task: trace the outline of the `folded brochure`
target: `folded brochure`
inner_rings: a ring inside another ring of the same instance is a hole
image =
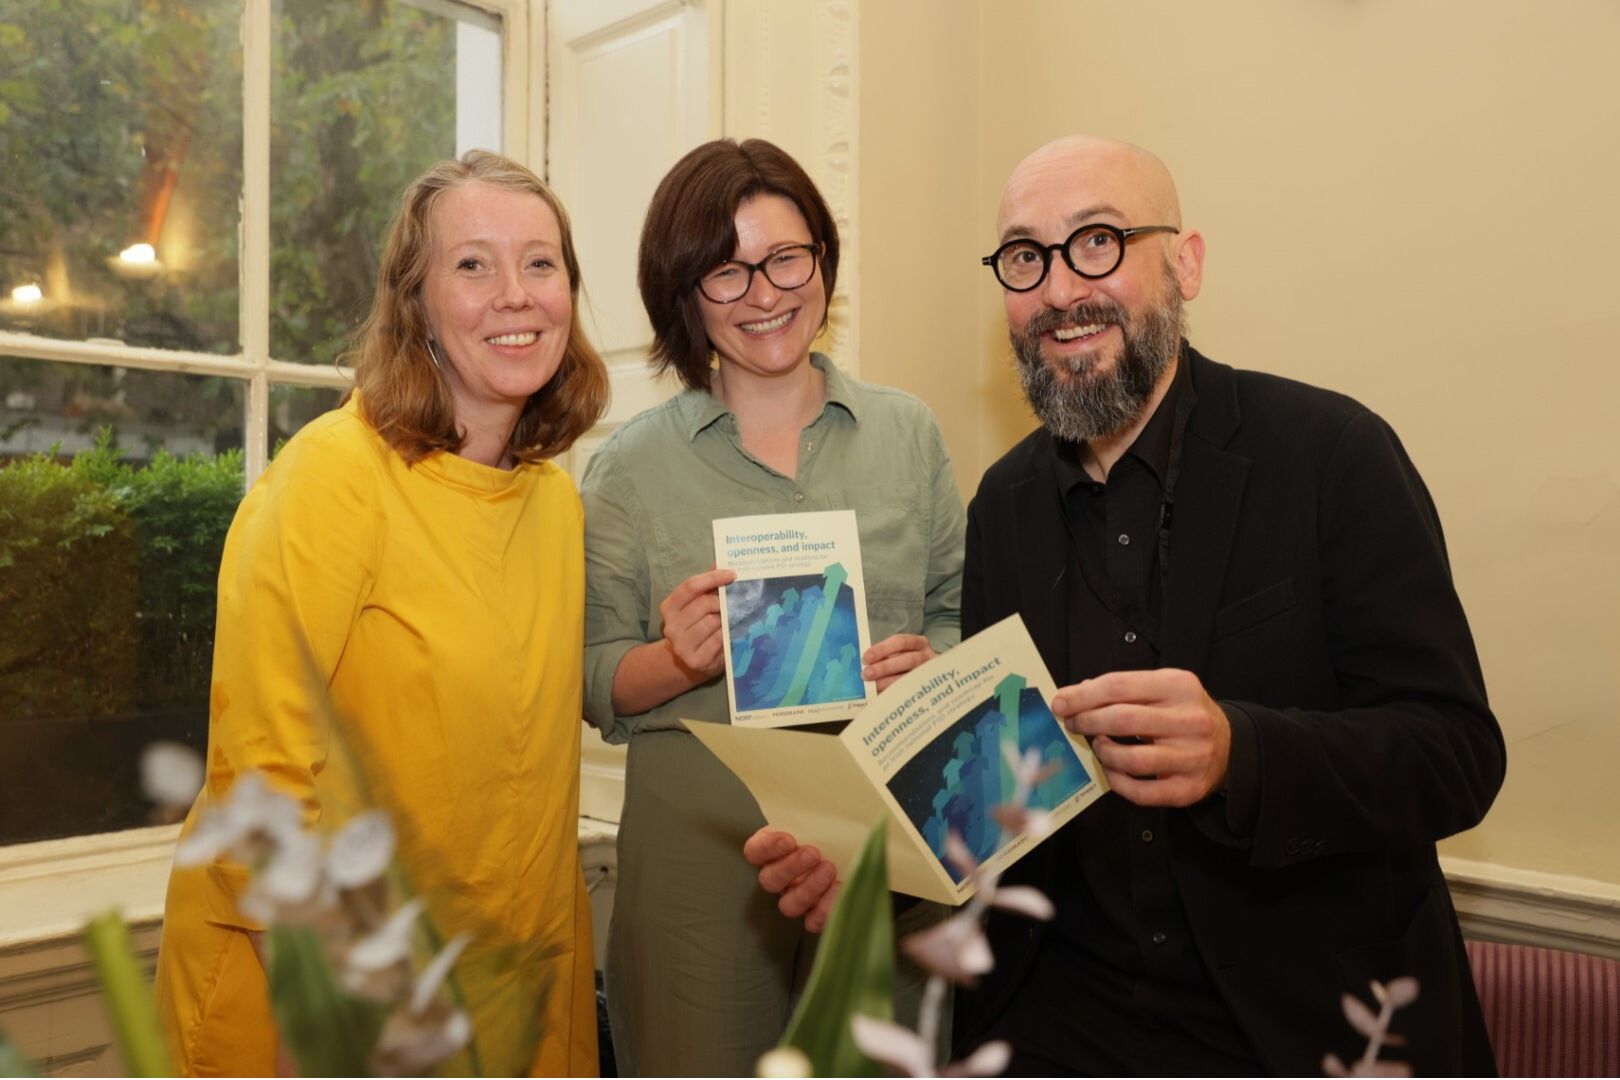
[[[1044,776],[1031,792],[1027,809],[1048,815],[1053,832],[1107,790],[1102,772],[1084,739],[1070,734],[1053,716],[1049,703],[1057,690],[1021,620],[1015,614],[897,680],[869,704],[838,736],[687,721],[687,728],[746,784],[770,826],[789,832],[847,873],[873,825],[885,818],[891,889],[947,904],[960,904],[975,892],[974,881],[945,858],[947,836],[956,832],[986,871],[1002,871],[1033,849],[1042,837],[1004,831],[992,811],[1012,802],[1015,774],[1002,745],[1016,748],[1018,758],[1037,751]]]

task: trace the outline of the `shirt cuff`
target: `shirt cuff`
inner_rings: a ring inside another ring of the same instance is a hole
[[[604,740],[610,743],[623,743],[628,741],[632,726],[628,720],[617,716],[612,706],[612,691],[617,669],[627,653],[639,644],[632,641],[609,641],[586,647],[584,660],[585,690],[583,704],[585,719],[602,733]]]
[[[1230,732],[1229,755],[1225,793],[1225,814],[1227,827],[1237,836],[1247,837],[1253,834],[1258,818],[1260,800],[1257,737],[1253,719],[1244,709],[1230,702],[1217,702],[1227,716]]]

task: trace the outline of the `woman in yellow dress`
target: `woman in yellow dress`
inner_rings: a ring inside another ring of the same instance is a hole
[[[443,937],[470,931],[473,941],[458,963],[484,1073],[595,1074],[596,1023],[589,911],[577,856],[578,765],[582,684],[583,568],[581,504],[569,476],[551,461],[597,421],[608,399],[605,368],[573,317],[581,280],[565,210],[529,170],[495,154],[477,151],[433,167],[407,190],[388,238],[373,308],[354,349],[356,389],[344,406],[310,423],[289,442],[241,503],[226,543],[219,584],[206,785],[188,819],[187,830],[250,768],[302,803],[307,824],[336,816],[338,755],[353,753],[371,800],[391,814],[405,871]],[[277,1045],[266,993],[262,926],[239,910],[246,869],[222,861],[172,873],[157,972],[157,1000],[183,1070],[198,1075],[267,1075],[277,1070]]]

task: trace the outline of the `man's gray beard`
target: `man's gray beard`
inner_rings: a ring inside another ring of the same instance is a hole
[[[1057,438],[1079,444],[1113,434],[1130,426],[1139,416],[1158,381],[1177,354],[1183,334],[1183,306],[1178,284],[1168,270],[1166,300],[1146,310],[1138,325],[1129,324],[1125,311],[1116,301],[1102,297],[1062,311],[1046,310],[1031,319],[1023,334],[1009,333],[1026,398],[1043,426]],[[1097,357],[1080,358],[1069,370],[1069,379],[1061,381],[1041,355],[1041,336],[1062,327],[1100,323],[1119,325],[1124,345],[1118,361],[1104,374],[1090,371]]]

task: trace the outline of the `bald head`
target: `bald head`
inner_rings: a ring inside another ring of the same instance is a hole
[[[1050,232],[1049,243],[1089,220],[1119,221],[1128,224],[1164,224],[1182,227],[1179,201],[1172,176],[1162,160],[1146,150],[1124,142],[1077,134],[1056,139],[1031,153],[1015,167],[1004,188],[996,222],[1000,242],[1023,236],[1038,238]]]

